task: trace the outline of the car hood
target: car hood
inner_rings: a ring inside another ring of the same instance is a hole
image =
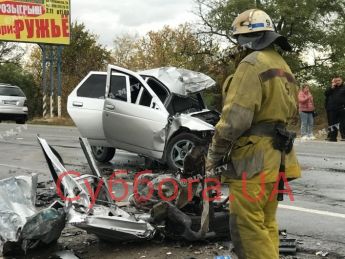
[[[171,67],[162,67],[143,71],[139,71],[139,74],[143,76],[149,76],[154,77],[166,85],[171,92],[183,95],[187,95],[187,94],[199,92],[214,86],[216,85],[216,82],[210,77],[202,73],[181,68]]]

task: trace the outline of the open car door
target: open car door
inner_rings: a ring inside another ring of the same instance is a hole
[[[166,127],[168,120],[168,113],[161,101],[140,75],[134,72],[117,66],[109,65],[107,72],[107,78],[105,100],[103,111],[103,125],[104,133],[108,142],[112,144],[114,147],[160,159],[163,154],[166,136]]]
[[[95,143],[98,145],[107,146],[103,130],[102,121],[102,113],[104,105],[106,82],[106,72],[96,72],[92,71],[83,79],[71,93],[68,98],[67,109],[69,114],[78,128],[82,136],[88,138],[90,142]]]

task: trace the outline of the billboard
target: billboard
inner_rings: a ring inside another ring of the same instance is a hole
[[[60,44],[66,45],[70,43],[70,0],[0,0],[0,40],[8,41],[27,42],[35,43]]]

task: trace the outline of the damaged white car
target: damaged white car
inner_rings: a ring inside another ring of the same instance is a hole
[[[182,168],[184,158],[194,145],[207,145],[214,131],[214,127],[219,119],[219,112],[207,110],[200,92],[215,85],[215,81],[206,75],[193,71],[171,67],[158,68],[137,73],[117,66],[109,65],[107,72],[90,72],[78,85],[68,97],[68,111],[83,137],[87,138],[92,146],[93,154],[98,162],[109,162],[113,157],[116,149],[120,149],[135,153],[168,165],[172,169]]]

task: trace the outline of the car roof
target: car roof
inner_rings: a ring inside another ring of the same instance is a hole
[[[0,87],[7,87],[16,88],[20,88],[20,87],[13,85],[12,85],[5,83],[0,83]]]
[[[162,67],[146,70],[136,71],[141,76],[147,76],[156,78],[158,80],[168,88],[170,92],[182,95],[186,95],[191,93],[195,93],[199,92],[216,85],[216,83],[213,79],[206,75],[202,73],[194,71],[181,68],[173,67]],[[100,71],[90,71],[89,74],[107,74],[106,72]]]

